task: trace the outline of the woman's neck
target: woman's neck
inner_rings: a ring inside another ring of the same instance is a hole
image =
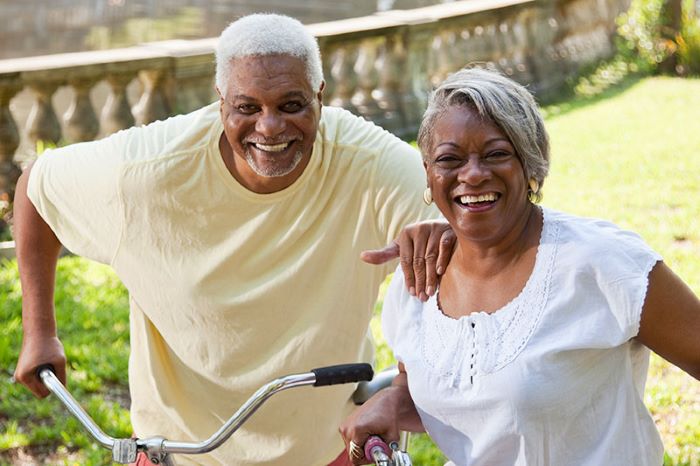
[[[542,228],[542,212],[537,206],[531,204],[525,214],[520,217],[512,229],[504,237],[489,241],[476,241],[464,238],[457,237],[457,245],[450,264],[456,267],[462,274],[488,277],[507,269],[511,265],[519,262],[526,253],[539,245],[540,236]]]
[[[458,238],[457,246],[445,273],[441,278],[439,301],[443,313],[452,317],[459,317],[477,311],[493,312],[501,308],[517,296],[523,289],[533,271],[543,223],[541,210],[535,206],[530,206],[529,211],[520,219],[506,236],[499,240],[489,243]]]

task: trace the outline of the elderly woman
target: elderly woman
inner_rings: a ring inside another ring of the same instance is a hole
[[[395,273],[386,295],[382,320],[384,334],[399,363],[400,372],[390,388],[379,393],[344,422],[340,429],[355,464],[366,462],[358,447],[374,432],[390,441],[398,439],[398,430],[427,431],[444,454],[457,465],[662,465],[664,446],[642,400],[650,349],[700,379],[700,301],[639,236],[605,221],[578,217],[536,206],[549,164],[548,137],[534,99],[522,86],[494,72],[467,68],[449,77],[432,95],[418,137],[427,176],[426,202],[435,202],[456,233],[457,243],[436,295],[424,302],[406,293],[402,273]]]

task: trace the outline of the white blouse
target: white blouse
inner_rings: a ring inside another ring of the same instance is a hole
[[[601,220],[580,218],[543,208],[544,224],[533,272],[519,296],[494,313],[477,312],[455,320],[441,313],[434,296],[424,303],[405,292],[403,275],[398,268],[386,294],[382,317],[383,332],[397,359],[406,365],[410,392],[426,429],[442,452],[457,465],[521,465],[660,466],[663,462],[663,446],[654,423],[642,401],[650,351],[636,340],[650,270],[662,258],[647,246],[639,236]]]

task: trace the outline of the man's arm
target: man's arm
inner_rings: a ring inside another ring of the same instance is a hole
[[[15,379],[25,385],[37,396],[44,397],[49,393],[36,375],[36,368],[43,364],[52,364],[60,380],[65,383],[66,377],[65,368],[66,360],[62,344],[58,338],[54,310],[54,292],[56,267],[61,245],[54,233],[38,213],[27,194],[28,182],[32,167],[30,166],[18,180],[14,203],[14,232],[22,292],[22,314],[23,336],[21,352],[15,372]]]

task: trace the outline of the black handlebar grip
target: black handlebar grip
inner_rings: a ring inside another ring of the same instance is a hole
[[[35,373],[38,378],[40,378],[40,373],[45,369],[47,369],[56,374],[55,367],[51,364],[42,364],[36,368]]]
[[[344,364],[319,368],[311,370],[316,376],[316,382],[312,385],[317,386],[322,386],[372,380],[373,376],[373,370],[370,364],[364,363],[358,363],[354,364]]]

